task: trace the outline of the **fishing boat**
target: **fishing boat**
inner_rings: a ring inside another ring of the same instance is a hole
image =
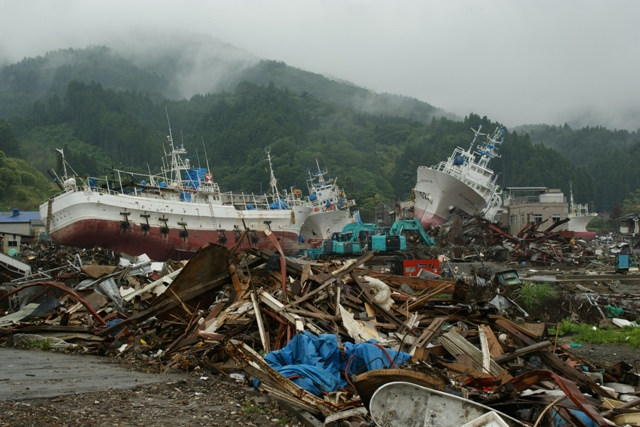
[[[497,176],[489,166],[491,159],[498,157],[498,149],[504,140],[504,130],[500,127],[496,128],[494,132],[488,135],[480,132],[481,126],[474,131],[474,137],[467,149],[456,147],[451,156],[445,161],[431,167],[420,166],[417,171],[417,182],[413,192],[415,200],[414,211],[414,217],[418,219],[424,227],[441,225],[462,213],[469,215],[481,215],[492,222],[502,205],[501,190],[496,183]],[[481,136],[487,136],[485,141],[476,141]]]
[[[567,216],[570,220],[567,225],[567,229],[573,232],[575,237],[586,240],[593,240],[596,236],[596,232],[588,231],[586,227],[590,221],[598,216],[596,213],[590,213],[587,204],[578,204],[574,201],[572,189],[572,184],[570,181],[570,197],[568,214]]]
[[[477,427],[481,426],[508,427],[525,426],[522,422],[482,404],[451,394],[408,382],[398,381],[387,383],[378,388],[373,395],[369,404],[369,412],[377,427]]]
[[[77,247],[101,247],[134,256],[145,253],[154,260],[187,259],[204,244],[213,243],[231,248],[235,246],[275,249],[265,233],[268,229],[276,236],[285,254],[296,254],[299,249],[300,228],[313,208],[280,197],[272,174],[272,194],[268,195],[222,192],[208,168],[193,168],[190,163],[183,145],[175,145],[169,128],[164,165],[159,175],[144,175],[113,169],[113,179],[90,177],[84,180],[76,176],[69,177],[63,151],[57,150],[63,158],[64,176],[56,179],[63,191],[40,205],[40,216],[52,240],[61,245]]]
[[[320,168],[318,160],[316,159],[317,172],[308,171],[307,184],[308,196],[302,196],[302,192],[298,189],[293,189],[287,200],[295,204],[300,203],[310,208],[311,212],[302,225],[300,233],[303,240],[312,246],[317,245],[323,240],[329,239],[334,232],[341,232],[346,225],[358,222],[358,213],[351,213],[350,208],[355,206],[355,200],[349,200],[346,196],[344,190],[337,185],[337,178],[326,180],[327,171]]]

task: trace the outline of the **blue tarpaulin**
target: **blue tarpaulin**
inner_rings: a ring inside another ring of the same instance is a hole
[[[184,175],[185,185],[196,188],[199,187],[200,183],[205,181],[204,177],[207,172],[207,168],[194,168],[189,170],[185,171]]]
[[[382,369],[402,365],[410,359],[410,355],[406,353],[383,348],[374,341],[370,341],[358,344],[344,343],[345,353],[341,354],[336,336],[329,334],[323,334],[316,336],[308,332],[304,331],[294,337],[285,348],[268,353],[264,358],[266,363],[284,376],[291,379],[295,384],[317,396],[327,393],[336,391],[347,384],[343,374],[348,364],[348,375],[359,374],[371,370]]]
[[[285,200],[284,199],[280,199],[280,200],[270,203],[269,207],[273,210],[280,209],[288,209],[288,206]]]

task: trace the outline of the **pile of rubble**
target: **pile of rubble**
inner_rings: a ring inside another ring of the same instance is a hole
[[[603,267],[607,268],[611,257],[620,251],[622,238],[615,239],[612,235],[587,241],[575,237],[573,231],[558,231],[558,227],[566,223],[568,219],[555,222],[549,225],[544,222],[529,222],[515,235],[510,234],[496,224],[477,216],[456,218],[432,231],[440,248],[446,248],[455,259],[480,259],[481,254],[485,260],[508,261],[516,263],[525,263],[535,266],[548,266],[555,265]],[[603,259],[605,265],[600,265]]]
[[[117,257],[101,251],[67,252],[40,248],[25,256],[38,266],[32,275],[7,281],[0,288],[0,339],[8,345],[34,346],[45,342],[48,347],[100,354],[156,367],[160,371],[202,369],[246,380],[265,393],[309,413],[328,426],[413,425],[480,425],[477,420],[491,414],[506,425],[624,425],[640,418],[637,384],[640,377],[628,362],[605,367],[576,357],[561,347],[545,323],[527,319],[525,311],[500,291],[501,285],[482,281],[484,290],[493,292],[492,300],[469,302],[470,287],[479,285],[465,280],[400,276],[365,267],[375,253],[342,262],[318,262],[284,257],[275,241],[273,252],[264,250],[231,251],[213,244],[202,247],[190,260],[177,263],[152,261],[145,257]],[[442,410],[457,405],[471,410]],[[407,401],[421,402],[412,408]]]

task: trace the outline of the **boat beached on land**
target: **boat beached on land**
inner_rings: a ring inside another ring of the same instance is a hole
[[[570,197],[568,213],[568,217],[570,220],[567,225],[567,229],[573,232],[575,237],[587,240],[593,240],[596,236],[596,232],[588,231],[586,227],[591,220],[599,216],[597,213],[589,212],[588,204],[579,204],[574,201],[572,188],[572,184],[570,181]]]
[[[313,208],[293,198],[285,201],[278,197],[242,193],[222,192],[206,168],[195,168],[191,166],[184,147],[175,145],[170,130],[167,139],[169,149],[165,154],[167,161],[160,174],[146,175],[113,169],[114,179],[68,177],[66,170],[59,180],[62,192],[40,205],[41,219],[53,241],[61,245],[87,248],[100,247],[134,256],[144,253],[156,260],[188,258],[203,245],[211,242],[231,248],[235,246],[275,249],[264,232],[269,229],[277,239],[285,254],[298,253],[301,228]],[[64,153],[60,150],[64,163]]]
[[[424,227],[441,225],[462,213],[469,215],[481,215],[492,221],[502,205],[501,190],[496,183],[497,176],[489,166],[490,160],[499,156],[498,149],[504,140],[504,130],[500,127],[496,128],[494,132],[489,135],[480,132],[481,126],[474,131],[474,136],[468,148],[457,147],[449,158],[434,166],[420,166],[417,171],[417,181],[413,191],[415,200],[414,215]],[[477,141],[478,136],[487,136],[486,141]]]
[[[307,184],[308,196],[303,197],[299,189],[295,189],[291,192],[289,200],[295,203],[301,202],[312,209],[302,226],[300,233],[303,241],[312,246],[318,246],[321,241],[328,239],[336,232],[341,232],[346,225],[358,222],[358,212],[351,212],[350,208],[356,205],[355,200],[349,200],[344,191],[337,183],[337,178],[331,179],[325,179],[327,171],[321,169],[316,158],[317,172],[308,171]]]

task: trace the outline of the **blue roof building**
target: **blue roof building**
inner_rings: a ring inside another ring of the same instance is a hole
[[[2,249],[5,254],[11,255],[19,252],[22,243],[28,243],[39,236],[44,230],[39,211],[35,211],[21,212],[19,209],[15,208],[8,212],[4,212],[0,213],[0,235],[2,238]]]

